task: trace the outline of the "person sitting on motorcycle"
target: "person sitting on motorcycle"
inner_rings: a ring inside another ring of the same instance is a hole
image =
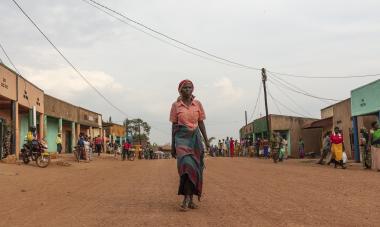
[[[37,135],[37,131],[36,126],[30,126],[29,130],[27,134],[27,141],[32,151],[32,149],[34,149],[38,148],[39,142],[38,144]]]

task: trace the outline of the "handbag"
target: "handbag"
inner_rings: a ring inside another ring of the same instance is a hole
[[[347,159],[348,160],[346,152],[343,152],[342,157],[342,159],[344,164],[347,163]]]

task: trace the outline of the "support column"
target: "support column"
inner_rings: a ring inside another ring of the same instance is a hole
[[[19,156],[20,147],[19,143],[20,139],[19,128],[19,115],[18,102],[16,101],[12,101],[12,138],[11,153],[16,155],[16,159],[18,160]]]
[[[75,122],[72,122],[71,125],[71,142],[72,140],[71,145],[73,151],[76,144],[76,133]]]
[[[46,141],[48,139],[46,138],[48,133],[48,128],[47,119],[47,115],[44,115],[43,118],[43,122],[44,122],[43,126],[44,130],[43,128],[43,134],[45,138]]]
[[[76,138],[79,139],[80,131],[80,126],[81,126],[78,122],[76,125]]]
[[[106,141],[105,137],[106,135],[106,131],[102,129],[101,128],[101,132],[102,136],[101,135],[103,142],[103,151],[105,154],[106,150]]]
[[[353,125],[354,141],[354,157],[356,162],[359,163],[360,163],[360,153],[359,142],[358,125],[357,120],[357,116],[354,116],[352,121]]]
[[[41,113],[39,115],[39,139],[45,139],[45,134],[46,136],[44,129],[44,115],[45,114]]]
[[[29,109],[28,119],[28,123],[29,129],[32,125],[33,127],[33,109]]]
[[[92,138],[94,138],[93,127],[90,127],[89,132],[89,136]]]
[[[58,133],[61,133],[62,136],[63,126],[63,120],[64,119],[60,118],[58,120],[58,126],[59,124],[58,129]]]

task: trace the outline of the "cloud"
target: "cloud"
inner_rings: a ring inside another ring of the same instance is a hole
[[[45,91],[45,93],[56,95],[61,98],[70,99],[81,94],[88,93],[92,89],[89,84],[84,81],[81,77],[74,72],[71,68],[65,67],[54,69],[41,70],[28,67],[23,67],[22,70],[25,74],[25,78],[31,81]],[[81,72],[85,77],[94,87],[100,91],[107,91],[107,93],[120,93],[123,89],[122,85],[117,82],[114,77],[104,72],[100,71],[85,70],[81,70]]]
[[[225,77],[223,78],[214,84],[214,86],[216,89],[220,91],[220,93],[223,97],[224,101],[234,101],[240,99],[243,95],[243,91],[241,88],[235,87],[231,80],[229,78]]]

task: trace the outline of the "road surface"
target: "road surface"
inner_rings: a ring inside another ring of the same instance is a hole
[[[60,166],[53,163],[44,170],[31,165],[0,164],[0,226],[107,226],[111,227],[122,226],[380,226],[380,173],[362,170],[357,166],[350,166],[345,170],[313,164],[307,161],[289,160],[284,163],[274,164],[269,160],[259,160],[251,158],[207,158],[204,182],[204,193],[199,209],[186,212],[179,212],[180,197],[176,195],[178,184],[178,178],[175,160],[152,160],[120,161],[104,156],[89,163],[73,163],[68,167]]]

